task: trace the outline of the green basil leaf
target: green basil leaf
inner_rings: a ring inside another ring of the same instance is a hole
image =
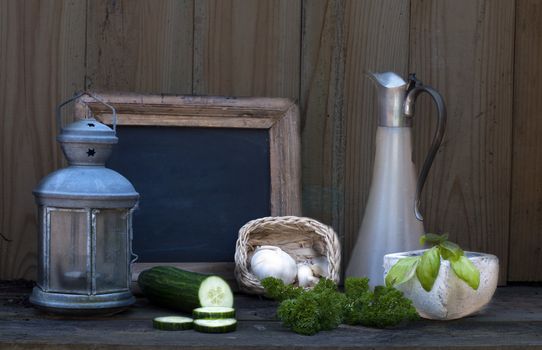
[[[450,260],[451,265],[453,270],[458,277],[462,280],[466,282],[472,289],[477,290],[479,286],[480,282],[480,272],[468,258],[464,256],[460,256],[457,260]]]
[[[456,260],[463,256],[464,254],[463,250],[456,243],[448,241],[445,241],[439,244],[439,248],[442,258],[448,260]]]
[[[440,235],[431,233],[426,233],[420,237],[420,243],[423,247],[426,243],[433,245],[436,245],[441,243],[447,240],[448,238],[448,234],[444,234]]]
[[[419,255],[415,257],[409,257],[403,258],[397,261],[392,267],[389,271],[385,278],[385,282],[387,287],[392,287],[406,282],[411,279],[414,275],[420,259]]]
[[[425,251],[421,258],[416,270],[416,274],[422,286],[425,290],[429,292],[431,290],[438,275],[440,267],[440,256],[439,251],[437,247],[434,247],[426,251]]]

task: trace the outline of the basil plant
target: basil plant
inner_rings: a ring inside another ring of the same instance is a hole
[[[385,278],[385,282],[388,287],[398,285],[406,282],[415,276],[417,277],[425,291],[431,291],[440,269],[441,259],[449,261],[454,273],[474,290],[478,289],[480,282],[480,272],[474,265],[465,255],[463,250],[455,243],[449,241],[447,234],[440,235],[428,233],[419,238],[421,245],[429,244],[433,246],[424,252],[423,255],[400,259],[389,271]]]

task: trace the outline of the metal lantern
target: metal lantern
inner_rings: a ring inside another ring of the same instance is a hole
[[[135,300],[129,289],[131,278],[131,264],[132,212],[138,201],[139,195],[127,179],[115,171],[105,168],[105,163],[118,139],[116,135],[116,113],[113,107],[88,93],[82,93],[64,102],[57,107],[57,122],[61,131],[57,139],[70,166],[54,172],[45,177],[33,191],[38,206],[39,226],[38,255],[38,280],[30,298],[31,303],[39,308],[54,312],[84,314],[118,312],[132,304]],[[108,106],[113,112],[113,129],[88,116],[61,128],[60,108],[85,94]]]

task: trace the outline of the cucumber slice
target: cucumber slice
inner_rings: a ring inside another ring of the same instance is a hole
[[[210,307],[203,307],[197,308],[193,310],[193,317],[196,319],[218,319],[235,318],[235,309],[230,307],[212,306]]]
[[[222,333],[231,332],[236,330],[237,322],[236,320],[232,318],[226,319],[199,319],[194,321],[194,329],[197,331],[207,333]]]
[[[219,306],[232,307],[234,300],[233,294],[229,286],[222,278],[215,276],[211,276],[203,280],[199,288],[198,295],[200,303],[202,307]]]
[[[171,331],[193,329],[193,319],[188,317],[176,316],[165,316],[163,317],[157,317],[153,319],[153,327],[160,330],[173,330]]]

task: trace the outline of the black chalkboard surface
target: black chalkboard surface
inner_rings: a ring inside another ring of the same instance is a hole
[[[142,126],[121,125],[116,128],[119,140],[106,166],[117,171],[129,179],[140,194],[139,208],[133,214],[133,250],[139,257],[138,262],[228,262],[234,260],[235,245],[239,228],[249,220],[270,215],[270,160],[269,131],[263,129],[185,127]]]

